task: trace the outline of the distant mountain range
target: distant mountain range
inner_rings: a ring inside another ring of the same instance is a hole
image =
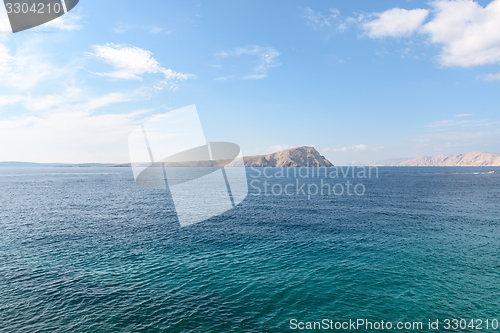
[[[438,155],[433,157],[423,156],[417,158],[400,160],[387,160],[369,164],[369,165],[386,166],[500,166],[500,154],[484,152],[471,152],[471,153],[455,155]]]
[[[106,165],[108,164],[94,163],[71,164],[59,163],[41,163],[27,162],[9,161],[1,162],[0,160],[0,167],[101,167]]]
[[[321,166],[328,167],[334,166],[331,162],[323,156],[312,146],[303,146],[301,147],[297,147],[266,155],[261,155],[249,156],[234,160],[234,161],[228,164],[229,167],[240,167],[242,166],[249,167],[306,167],[304,166],[317,167]]]
[[[334,166],[331,162],[323,156],[313,146],[303,146],[285,150],[278,152],[265,155],[257,155],[244,157],[233,161],[229,163],[225,162],[222,164],[228,167],[248,167],[252,166],[259,167],[298,167],[307,166],[316,167],[320,166],[329,167]],[[500,154],[484,152],[473,152],[468,154],[451,155],[423,156],[416,158],[393,159],[370,163],[366,164],[373,166],[500,166]],[[130,167],[130,163],[118,164],[92,163],[71,164],[59,163],[38,163],[9,161],[7,162],[0,162],[0,167]],[[185,163],[171,163],[167,166],[210,166],[205,162],[187,162]],[[151,163],[144,163],[144,166],[149,166]]]

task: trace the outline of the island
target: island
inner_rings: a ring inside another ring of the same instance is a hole
[[[313,146],[301,146],[265,155],[261,155],[247,156],[233,160],[207,161],[165,162],[161,161],[153,164],[149,162],[136,163],[132,166],[147,167],[159,167],[163,166],[168,167],[209,167],[213,166],[220,167],[309,167],[333,167],[334,165],[317,151]],[[108,167],[131,167],[132,163],[122,163],[124,164],[105,165]]]
[[[228,167],[305,167],[333,167],[334,165],[317,151],[313,146],[301,146],[265,155],[260,155],[248,156],[234,160],[234,161],[228,164]]]

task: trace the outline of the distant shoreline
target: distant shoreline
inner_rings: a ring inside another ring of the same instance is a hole
[[[416,166],[406,165],[367,165],[361,164],[359,165],[346,165],[324,166],[250,166],[246,166],[246,168],[338,168],[355,167],[399,168],[468,168],[472,167],[481,168],[500,168],[500,165],[460,165],[456,166],[452,165],[428,165],[424,166],[420,165]],[[45,164],[43,163],[21,162],[14,164],[3,164],[6,162],[0,162],[0,168],[93,168],[132,168],[132,165],[120,164],[104,164],[100,165],[96,164],[87,165],[54,165],[50,163]],[[208,167],[206,166],[166,166],[167,168],[194,167]],[[244,166],[224,166],[227,168],[238,168]],[[154,167],[161,167],[159,166],[151,166]]]

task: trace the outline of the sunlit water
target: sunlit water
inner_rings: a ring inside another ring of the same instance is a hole
[[[327,179],[328,183],[364,183],[365,195],[265,195],[252,188],[249,196],[234,209],[222,215],[188,227],[180,228],[167,191],[141,189],[136,186],[130,168],[0,168],[0,332],[135,332],[141,331],[190,332],[290,332],[290,319],[301,321],[340,320],[364,318],[376,321],[421,321],[427,323],[428,319],[465,318],[500,319],[500,168],[386,168],[379,169],[379,177]],[[267,179],[270,183],[284,186],[297,180],[292,177]],[[249,170],[249,180],[267,180],[255,171]],[[301,183],[320,184],[320,178],[300,179]]]

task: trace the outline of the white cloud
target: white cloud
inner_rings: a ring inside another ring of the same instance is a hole
[[[285,150],[291,148],[291,146],[286,144],[282,144],[284,145],[277,145],[269,147],[268,150],[274,152]]]
[[[3,107],[11,104],[15,104],[23,100],[22,96],[16,95],[5,95],[1,96],[0,94],[0,107]]]
[[[430,124],[429,125],[430,128],[438,128],[436,129],[455,127],[459,126],[466,127],[479,127],[496,125],[500,124],[500,121],[491,121],[484,119],[482,120],[443,120],[434,122]]]
[[[44,114],[40,116],[32,116],[16,118],[5,121],[0,121],[0,148],[2,152],[2,159],[26,161],[75,163],[92,161],[101,162],[125,162],[127,158],[127,150],[126,139],[131,130],[136,126],[138,113],[118,114],[92,114],[90,110],[71,111],[64,110],[59,112]]]
[[[479,3],[471,0],[437,0],[430,3],[432,15],[431,19],[424,24],[429,12],[427,9],[420,9],[406,10],[398,8],[394,8],[381,13],[375,13],[376,19],[361,24],[368,36],[372,38],[387,37],[398,37],[409,36],[415,32],[429,37],[429,42],[442,47],[438,60],[441,65],[450,66],[469,67],[473,66],[500,63],[500,0],[493,0],[486,7],[482,7]],[[477,78],[489,81],[500,79],[500,73],[480,76]]]
[[[368,36],[372,38],[391,37],[402,37],[411,35],[422,27],[422,24],[429,14],[429,11],[425,9],[417,9],[409,10],[398,8],[394,8],[384,12],[371,14],[376,17],[376,19],[363,23],[362,26]]]
[[[244,79],[246,79],[253,80],[266,78],[269,75],[265,74],[255,74],[253,75],[248,75],[241,77]]]
[[[73,10],[64,15],[57,18],[42,25],[41,27],[52,27],[61,30],[67,31],[71,31],[80,30],[82,27],[82,22],[84,17],[81,13],[80,9],[76,10]]]
[[[140,89],[134,91],[124,92],[114,92],[99,96],[92,97],[86,92],[76,87],[69,87],[61,94],[54,94],[38,96],[32,96],[31,94],[19,95],[6,95],[0,96],[0,107],[20,103],[24,106],[26,110],[35,112],[46,111],[53,111],[57,112],[65,110],[69,112],[72,110],[87,110],[91,111],[100,108],[109,106],[113,104],[137,100],[145,97],[144,91]]]
[[[365,15],[361,14],[356,18],[352,17],[350,17],[346,18],[337,28],[337,29],[342,31],[347,29],[349,26],[363,22],[365,19]]]
[[[126,162],[128,157],[126,141],[128,134],[141,120],[141,116],[153,110],[140,110],[133,112],[116,114],[96,113],[95,110],[115,104],[135,100],[139,97],[140,91],[133,91],[128,93],[116,92],[98,96],[90,96],[86,93],[76,88],[71,88],[61,95],[49,95],[34,98],[28,95],[24,97],[26,109],[32,111],[0,120],[0,148],[3,160],[9,160],[74,163],[91,161],[100,162]]]
[[[500,62],[500,0],[494,0],[485,7],[483,7],[476,2],[469,0],[460,0],[456,1],[443,0],[430,3],[434,9],[435,17],[428,23],[424,25],[423,31],[431,35],[431,42],[444,45],[439,60],[441,64],[447,66],[458,66],[467,67],[476,65],[491,64]]]
[[[88,93],[77,87],[69,87],[61,94],[54,94],[38,96],[32,96],[31,94],[17,95],[6,95],[0,96],[0,107],[18,103],[23,104],[26,110],[37,112],[53,110],[58,111],[65,109],[69,111],[74,110],[92,110],[118,103],[136,100],[144,97],[144,93],[141,89],[125,93],[119,92],[109,93],[105,95],[94,97],[89,96]]]
[[[220,77],[214,79],[214,81],[225,81],[231,78],[232,76],[231,74],[230,76]]]
[[[434,151],[447,154],[454,153],[463,153],[473,151],[484,150],[498,152],[498,148],[500,143],[500,121],[485,119],[480,120],[468,119],[447,119],[430,123],[427,127],[430,129],[426,132],[411,140],[417,143],[413,148],[426,151]]]
[[[39,111],[49,109],[53,107],[58,106],[64,102],[64,97],[60,95],[56,94],[52,94],[54,95],[48,95],[40,97],[27,99],[26,103],[26,108],[32,111]]]
[[[0,72],[5,71],[8,69],[9,64],[14,58],[10,53],[10,52],[9,48],[5,45],[0,43]]]
[[[27,90],[36,86],[39,82],[47,80],[53,80],[67,74],[73,70],[70,66],[61,68],[54,65],[48,60],[49,55],[44,54],[40,46],[42,38],[33,38],[16,48],[13,53],[5,44],[0,43],[0,85],[8,87],[13,87],[20,90]]]
[[[120,23],[112,29],[116,33],[124,33],[128,31],[135,30],[139,30],[148,32],[152,34],[170,34],[171,32],[157,26],[137,26]]]
[[[349,152],[349,151],[353,152],[371,150],[380,150],[384,148],[385,147],[370,147],[364,144],[360,144],[358,145],[351,146],[340,148],[326,148],[322,150],[325,152]]]
[[[83,105],[83,109],[93,110],[99,108],[105,107],[113,104],[125,102],[134,100],[130,94],[119,92],[113,92],[115,93],[110,93],[99,97],[90,99]]]
[[[26,108],[33,111],[46,110],[50,110],[55,113],[67,111],[68,112],[92,112],[97,109],[113,105],[114,104],[137,100],[140,96],[140,90],[132,91],[127,93],[123,92],[113,92],[97,96],[90,96],[88,93],[77,88],[70,88],[62,95],[49,95],[36,98],[29,97],[26,101]]]
[[[134,46],[115,44],[109,43],[104,45],[93,45],[94,53],[86,53],[87,56],[94,57],[114,67],[115,71],[104,73],[95,73],[97,74],[118,79],[141,80],[144,74],[164,74],[164,79],[161,84],[175,90],[177,86],[175,82],[181,80],[185,80],[195,76],[191,74],[178,73],[170,69],[163,68],[153,56],[151,52]]]
[[[152,53],[137,47],[112,44],[108,44],[104,45],[94,45],[95,53],[87,53],[88,56],[93,56],[111,65],[117,70],[113,72],[105,73],[100,73],[100,75],[123,79],[131,79],[142,80],[141,75],[148,73],[160,73],[163,69],[156,60],[152,57]]]
[[[424,149],[428,151],[447,154],[454,153],[464,153],[468,151],[472,151],[483,150],[487,147],[492,145],[497,147],[500,141],[497,133],[484,131],[476,132],[450,131],[425,134],[423,139],[421,139],[421,143],[416,144],[412,148],[416,148],[419,150]]]
[[[322,150],[325,152],[339,152],[356,151],[360,151],[367,150],[368,148],[368,146],[364,144],[360,144],[358,145],[352,146],[335,149],[333,148],[326,148]]]
[[[307,24],[311,26],[315,30],[321,29],[323,27],[330,27],[337,16],[340,15],[340,11],[335,8],[329,9],[327,14],[323,14],[319,11],[315,11],[309,7],[305,7],[307,8],[303,8],[304,16],[307,20]]]
[[[46,54],[43,42],[45,34],[38,34],[21,44],[0,42],[0,150],[2,154],[1,160],[13,160],[43,162],[64,162],[68,163],[87,162],[126,162],[128,158],[127,138],[130,131],[155,110],[140,110],[127,113],[120,111],[119,106],[128,102],[148,100],[152,95],[150,87],[141,86],[131,90],[121,91],[114,86],[96,84],[86,87],[75,86],[74,72],[78,70],[77,61],[69,59],[67,67],[51,61],[50,54]],[[140,63],[139,69],[130,70],[138,76],[151,72],[161,74],[161,87],[170,87],[185,74],[161,67],[147,51],[142,50],[151,61]],[[131,64],[125,59],[113,55],[103,58],[111,63],[115,71],[126,70]],[[45,80],[53,80],[50,84],[40,85]],[[87,72],[81,71],[82,76]],[[103,56],[109,56],[104,52]]]
[[[469,117],[474,115],[472,114],[458,114],[454,116],[458,118],[465,117]]]
[[[0,8],[0,34],[3,34],[12,33],[12,29],[8,17],[6,10],[3,9],[5,8]]]
[[[477,78],[478,80],[489,81],[499,81],[500,79],[500,71],[499,73],[491,74],[478,75]]]
[[[242,77],[244,79],[262,79],[266,77],[268,72],[271,68],[276,67],[282,65],[276,60],[280,54],[277,50],[271,47],[263,47],[256,45],[248,47],[238,48],[231,51],[223,51],[216,54],[216,56],[223,58],[233,56],[250,55],[259,57],[259,62],[257,66],[253,68],[252,72]]]

